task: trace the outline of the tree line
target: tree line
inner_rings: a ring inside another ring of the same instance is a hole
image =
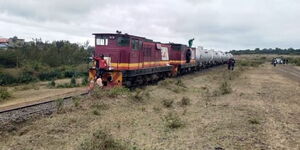
[[[40,39],[36,39],[30,42],[27,42],[23,45],[19,47],[9,48],[5,50],[0,50],[0,85],[4,85],[18,83],[25,83],[38,80],[49,80],[57,78],[71,77],[87,72],[87,67],[83,68],[77,67],[88,63],[88,58],[92,55],[93,47],[89,46],[88,42],[82,45],[76,43],[72,43],[68,41],[61,41],[45,42]]]
[[[271,54],[288,55],[300,55],[300,49],[288,48],[289,49],[273,48],[275,49],[271,48],[265,48],[263,49],[258,48],[251,50],[252,49],[240,50],[231,50],[230,53],[232,53],[234,55],[251,54]]]
[[[44,42],[41,40],[37,39],[27,43],[20,47],[13,48],[9,48],[6,50],[0,50],[0,65],[5,68],[20,67],[27,63],[39,63],[51,67],[56,67],[64,65],[76,65],[80,64],[85,63],[92,50],[92,48],[86,45],[80,45],[75,43],[71,43],[68,41],[54,41],[50,43],[48,42]]]

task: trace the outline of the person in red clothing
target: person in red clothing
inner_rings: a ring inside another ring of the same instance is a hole
[[[104,74],[108,67],[106,60],[104,59],[104,55],[103,56],[102,54],[100,58],[96,57],[93,58],[96,62],[97,78],[101,78],[103,74]]]

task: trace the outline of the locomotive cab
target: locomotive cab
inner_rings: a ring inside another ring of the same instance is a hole
[[[141,37],[126,34],[122,34],[118,33],[117,34],[105,33],[95,33],[95,50],[94,57],[99,57],[103,55],[109,67],[105,72],[102,78],[104,85],[112,86],[121,85],[130,85],[137,80],[140,83],[144,83],[144,80],[151,81],[155,79],[160,78],[158,74],[164,73],[170,71],[172,67],[170,66],[169,57],[170,46],[168,45],[159,43],[152,40]],[[95,79],[95,69],[97,75],[97,68],[91,70],[91,75],[90,79]]]

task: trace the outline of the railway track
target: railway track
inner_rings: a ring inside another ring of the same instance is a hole
[[[72,101],[74,97],[83,96],[87,95],[89,93],[85,92],[78,95],[70,96],[65,97],[60,99],[54,99],[46,101],[31,103],[33,104],[29,104],[19,107],[5,108],[7,109],[0,110],[0,129],[5,128],[5,124],[12,123],[19,123],[35,117],[38,116],[42,116],[49,115],[57,111],[59,106],[58,107],[58,103],[60,103],[60,105],[70,105],[74,102]],[[62,101],[57,101],[60,100]]]

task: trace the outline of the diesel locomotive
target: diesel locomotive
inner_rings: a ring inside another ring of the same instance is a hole
[[[95,33],[95,47],[94,56],[98,57],[104,55],[104,59],[106,60],[108,67],[101,77],[103,85],[107,87],[125,86],[128,87],[136,86],[156,82],[167,77],[177,76],[196,71],[206,68],[226,63],[229,58],[233,57],[231,54],[218,51],[206,50],[201,47],[196,48],[187,46],[188,45],[173,43],[162,43],[153,41],[153,40],[142,37],[127,34],[115,33]],[[90,80],[96,80],[97,69],[95,66],[89,69],[89,76]]]

